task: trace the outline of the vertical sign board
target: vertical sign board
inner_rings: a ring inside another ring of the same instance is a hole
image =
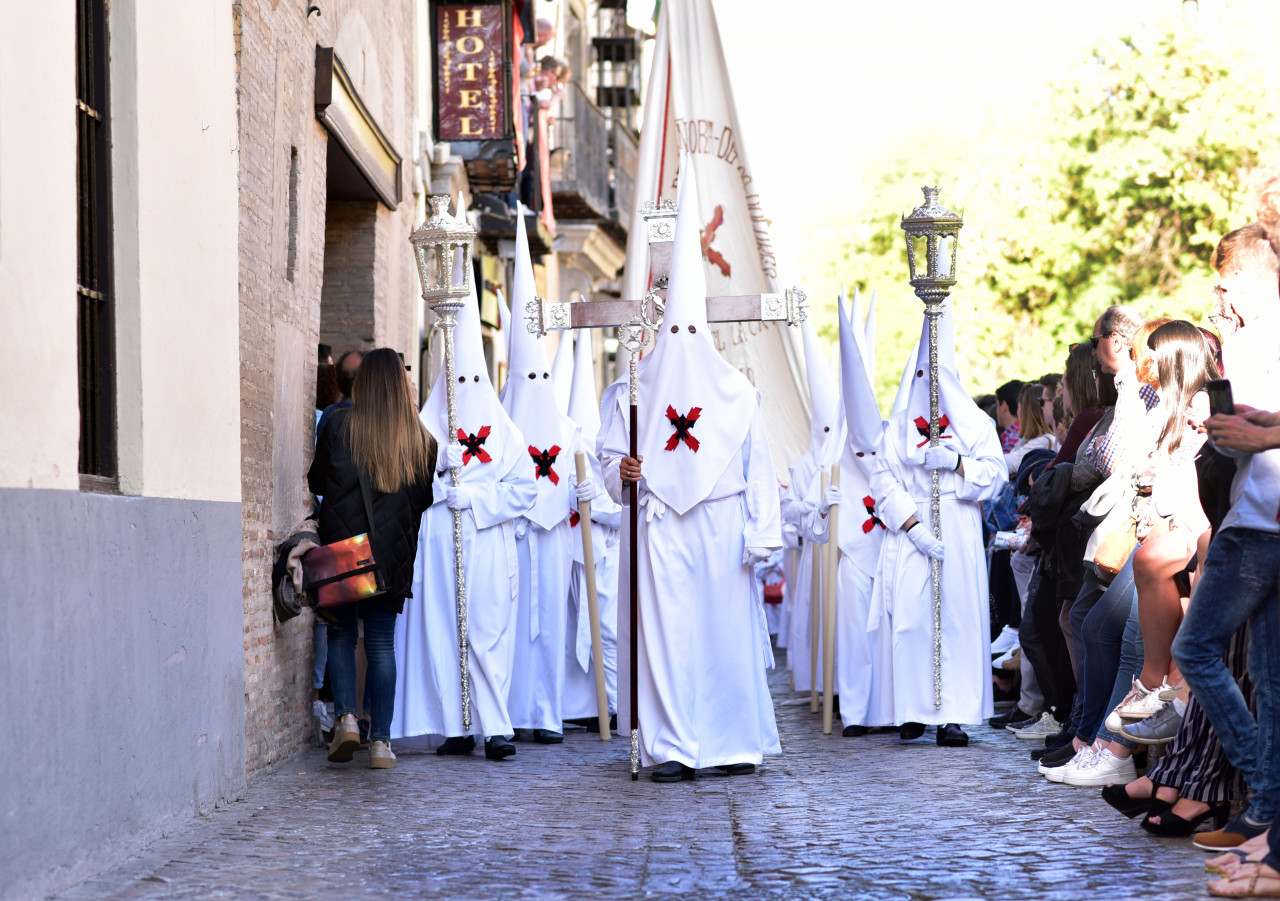
[[[473,4],[443,4],[436,6],[437,139],[441,141],[478,141],[507,137],[509,132],[508,97],[509,80],[504,73],[504,4]]]

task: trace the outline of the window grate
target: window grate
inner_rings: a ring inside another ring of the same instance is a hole
[[[116,475],[114,389],[114,321],[111,288],[111,267],[108,126],[106,0],[77,0],[77,263],[78,363],[80,418],[80,472],[85,475],[111,478]]]

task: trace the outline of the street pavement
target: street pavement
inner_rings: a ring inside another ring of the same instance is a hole
[[[629,780],[625,736],[604,744],[594,734],[570,733],[560,747],[520,743],[515,758],[495,764],[478,751],[469,758],[446,758],[401,746],[394,771],[370,771],[363,752],[349,765],[328,765],[322,750],[310,750],[251,782],[246,799],[202,818],[119,867],[57,896],[70,901],[121,899],[489,898],[510,901],[581,898],[822,899],[1056,899],[1111,898],[1180,899],[1206,897],[1202,855],[1185,840],[1151,838],[1100,800],[1099,790],[1052,785],[1036,774],[1027,743],[985,726],[970,727],[971,745],[964,749],[937,748],[930,731],[916,742],[900,742],[895,733],[852,738],[821,734],[821,720],[798,695],[787,693],[785,672],[770,675],[784,751],[751,776],[701,776],[697,781],[667,785]]]

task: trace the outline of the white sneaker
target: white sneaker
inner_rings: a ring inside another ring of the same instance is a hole
[[[1014,733],[1016,738],[1024,740],[1042,739],[1060,732],[1062,727],[1054,718],[1051,713],[1045,711],[1036,722]]]
[[[1006,668],[1004,664],[1013,660],[1015,654],[1020,648],[1016,646],[992,660],[992,667],[995,669],[1002,669]]]
[[[1093,757],[1098,749],[1092,745],[1087,745],[1078,749],[1074,757],[1066,763],[1057,767],[1046,769],[1043,774],[1048,781],[1061,783],[1065,774]]]
[[[998,657],[1007,653],[1019,646],[1019,642],[1018,631],[1006,625],[998,636],[991,642],[990,650],[993,657]]]
[[[1086,762],[1075,768],[1072,772],[1064,773],[1062,783],[1079,787],[1099,787],[1111,784],[1126,784],[1137,779],[1136,769],[1132,757],[1121,758],[1104,748]]]
[[[313,716],[316,720],[321,731],[326,732],[332,730],[334,721],[333,713],[327,704],[323,701],[316,699],[313,703]]]
[[[1165,681],[1160,687],[1126,704],[1119,705],[1114,712],[1120,719],[1125,721],[1142,720],[1154,714],[1164,707],[1167,702],[1161,699],[1160,694],[1170,688]]]
[[[1104,725],[1113,734],[1119,734],[1125,722],[1119,715],[1120,709],[1128,706],[1150,694],[1135,676],[1133,677],[1131,690],[1107,716]]]

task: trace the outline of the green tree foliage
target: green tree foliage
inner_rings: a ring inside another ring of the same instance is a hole
[[[922,311],[906,285],[907,268],[899,215],[920,201],[919,186],[941,179],[944,204],[965,212],[956,297],[960,357],[973,392],[988,391],[1005,378],[1060,370],[1067,344],[1087,336],[1096,315],[1112,302],[1132,303],[1148,313],[1203,319],[1211,303],[1211,254],[1221,236],[1253,219],[1252,169],[1273,155],[1279,135],[1267,68],[1275,58],[1243,58],[1226,29],[1213,33],[1189,28],[1153,37],[1127,37],[1098,48],[1032,112],[991,123],[962,141],[918,132],[907,137],[901,151],[875,162],[862,226],[838,237],[838,251],[818,239],[819,280],[847,272],[853,284],[881,287],[879,344],[886,350],[876,384],[882,405],[890,402],[900,366],[919,332]],[[886,284],[898,295],[887,311],[883,302]]]

